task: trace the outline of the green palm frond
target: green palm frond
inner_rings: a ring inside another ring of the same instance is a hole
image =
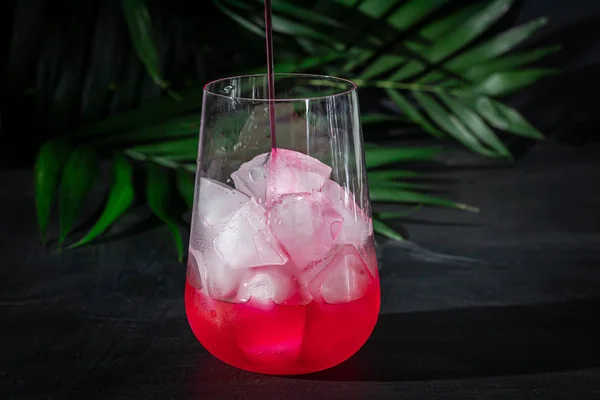
[[[275,72],[318,72],[350,77],[361,87],[376,88],[396,106],[398,112],[365,113],[362,117],[366,141],[371,128],[383,124],[412,124],[437,139],[452,140],[483,156],[510,158],[510,152],[497,133],[503,132],[540,140],[543,135],[517,111],[502,102],[503,97],[528,86],[556,71],[538,67],[535,63],[560,49],[554,46],[522,51],[521,45],[547,22],[542,18],[498,32],[501,19],[514,4],[514,0],[485,0],[470,2],[454,0],[330,0],[306,1],[276,0],[273,5],[273,27],[277,40]],[[170,204],[174,199],[191,207],[200,115],[196,113],[202,102],[202,88],[188,88],[172,93],[162,75],[161,52],[154,41],[150,15],[143,0],[121,0],[133,48],[151,80],[166,96],[85,126],[64,136],[66,143],[54,141],[43,147],[36,166],[36,196],[41,230],[45,231],[53,198],[57,189],[66,190],[80,186],[81,190],[73,195],[73,207],[62,207],[60,219],[66,221],[62,241],[95,174],[95,154],[112,154],[114,175],[102,216],[85,236],[70,247],[87,244],[104,233],[132,205],[134,197],[133,173],[139,163],[147,170],[143,192],[156,216],[169,226],[181,258],[182,241]],[[436,162],[443,149],[440,145],[425,147],[381,147],[367,142],[365,148],[372,202],[399,203],[419,207],[423,205],[477,211],[474,207],[429,194],[419,180],[424,176],[413,168],[412,162]],[[219,9],[242,27],[260,36],[264,34],[262,0],[212,0]],[[403,215],[374,212],[375,232],[394,239],[402,239],[385,221]],[[106,109],[102,99],[86,92],[90,110]],[[79,171],[71,165],[69,174],[63,170],[79,158],[86,160],[86,168]],[[109,69],[107,74],[93,79],[109,82],[116,73]]]
[[[353,78],[360,87],[374,87],[382,89],[404,115],[434,137],[452,138],[473,151],[486,156],[510,158],[510,154],[498,137],[497,130],[541,140],[542,135],[515,110],[501,103],[499,99],[532,84],[557,71],[533,66],[534,63],[560,49],[555,46],[518,52],[511,52],[547,23],[544,17],[491,35],[491,31],[514,4],[514,0],[487,0],[458,4],[454,1],[390,0],[325,0],[318,4],[335,10],[341,21],[351,21],[353,30],[363,33],[364,39],[354,37],[346,43],[340,42],[341,33],[348,30],[349,26],[333,26],[316,23],[299,12],[293,23],[307,32],[312,32],[312,37],[305,35],[302,40],[310,41],[314,48],[323,43],[328,45],[310,56],[325,61],[327,56],[338,56],[334,61],[322,66],[328,73]],[[244,4],[244,16],[262,28],[260,16],[260,3],[254,7]],[[214,0],[233,13],[241,11],[239,0]],[[275,34],[289,37],[289,30],[282,26],[274,26]],[[280,7],[300,4],[290,0],[279,0]],[[477,104],[489,105],[484,113]],[[446,9],[454,10],[450,14],[440,12]],[[387,32],[385,38],[377,34],[381,31]],[[354,13],[361,13],[363,18],[355,18]],[[498,117],[490,121],[490,113]],[[517,127],[528,125],[526,131]],[[509,122],[516,119],[518,124]],[[274,9],[276,15],[281,11]]]

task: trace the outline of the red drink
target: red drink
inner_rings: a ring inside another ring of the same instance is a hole
[[[358,299],[343,304],[328,304],[323,301],[312,300],[309,304],[288,306],[251,299],[246,303],[237,303],[215,300],[186,282],[185,302],[188,320],[193,332],[206,349],[216,357],[229,364],[249,371],[271,374],[301,374],[325,369],[335,365],[349,358],[363,345],[371,333],[376,322],[380,305],[380,292],[378,280],[374,278],[370,282],[364,295]]]
[[[379,283],[356,93],[353,83],[336,78],[303,76],[278,79],[280,98],[274,98],[272,80],[263,75],[219,80],[206,86],[201,131],[201,156],[199,161],[191,228],[185,301],[188,320],[194,333],[204,347],[222,361],[249,371],[272,374],[302,374],[329,368],[347,359],[361,347],[373,330],[379,311]],[[330,83],[341,89],[336,95],[296,99],[297,91],[330,89]],[[227,132],[239,134],[233,143],[222,140]],[[277,112],[278,143],[275,149],[275,108]]]

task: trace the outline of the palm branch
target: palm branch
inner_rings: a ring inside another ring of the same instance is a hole
[[[491,157],[509,157],[510,153],[497,134],[498,130],[539,140],[543,136],[516,111],[501,102],[502,97],[533,83],[553,71],[532,67],[532,63],[557,50],[553,47],[510,53],[545,23],[544,18],[491,35],[490,31],[513,4],[510,0],[481,1],[459,6],[448,0],[430,1],[320,0],[310,7],[288,0],[274,1],[274,28],[283,56],[275,68],[277,72],[319,71],[351,77],[362,87],[380,88],[398,108],[395,113],[367,113],[361,116],[368,142],[370,125],[379,122],[410,122],[436,138],[456,140],[474,152]],[[113,179],[102,214],[86,235],[69,247],[87,244],[101,235],[131,207],[135,199],[134,164],[146,164],[145,196],[153,212],[168,226],[174,237],[181,259],[183,246],[178,224],[180,217],[172,203],[182,199],[191,207],[199,118],[193,111],[199,109],[202,97],[201,87],[171,92],[160,74],[160,62],[152,32],[152,18],[143,0],[121,0],[133,45],[152,80],[170,95],[87,126],[42,146],[36,164],[36,198],[40,230],[45,234],[53,198],[60,188],[60,222],[59,245],[64,242],[96,176],[99,152],[112,154]],[[396,167],[415,161],[435,162],[442,146],[391,148],[368,143],[365,147],[372,202],[381,203],[421,204],[470,210],[474,208],[426,193],[417,181],[420,173]],[[262,34],[261,1],[213,0],[220,9],[243,27],[258,35]],[[385,221],[399,215],[375,212],[374,227],[377,233],[396,239],[402,239]],[[444,9],[452,4],[456,7],[450,14]],[[173,196],[176,187],[179,199]]]

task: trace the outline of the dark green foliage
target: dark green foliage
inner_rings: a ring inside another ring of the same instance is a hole
[[[98,166],[97,154],[113,156],[113,178],[100,219],[72,247],[89,244],[130,208],[136,195],[133,183],[134,163],[145,169],[145,195],[151,209],[170,229],[181,259],[183,246],[173,202],[181,201],[191,208],[202,91],[200,84],[217,74],[263,71],[263,41],[262,1],[215,0],[201,4],[213,18],[229,27],[217,35],[203,30],[201,17],[190,12],[172,12],[165,1],[109,0],[100,7],[98,2],[67,2],[73,14],[57,15],[57,20],[48,20],[42,10],[52,10],[46,0],[36,9],[30,0],[18,1],[9,71],[13,91],[32,98],[51,133],[65,141],[49,141],[41,147],[36,164],[36,199],[40,229],[44,238],[52,202],[60,187],[60,244],[64,241],[95,178]],[[483,156],[512,159],[500,132],[541,140],[543,136],[514,109],[502,103],[502,97],[528,86],[555,71],[539,67],[534,63],[559,50],[556,46],[520,51],[522,43],[547,23],[543,17],[505,30],[499,22],[514,5],[514,0],[484,0],[475,2],[406,0],[330,0],[308,1],[276,0],[273,5],[277,72],[316,72],[352,77],[359,86],[373,88],[398,107],[396,113],[380,112],[363,114],[371,197],[373,201],[448,207],[472,211],[476,208],[425,193],[412,163],[437,162],[444,145],[455,142]],[[384,126],[416,126],[440,142],[429,147],[386,147],[369,144],[370,133]],[[398,240],[401,236],[385,223],[384,214],[374,214],[376,232]],[[230,132],[219,145],[226,150],[236,142],[235,132]],[[27,35],[25,24],[33,26]]]

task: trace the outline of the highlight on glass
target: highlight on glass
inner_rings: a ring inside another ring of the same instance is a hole
[[[248,371],[271,374],[304,374],[332,367],[351,357],[367,340],[376,324],[380,305],[380,292],[357,94],[354,83],[340,78],[298,74],[275,74],[275,98],[269,100],[267,75],[253,75],[221,79],[205,85],[185,295],[187,317],[194,334],[207,350],[222,361]]]

